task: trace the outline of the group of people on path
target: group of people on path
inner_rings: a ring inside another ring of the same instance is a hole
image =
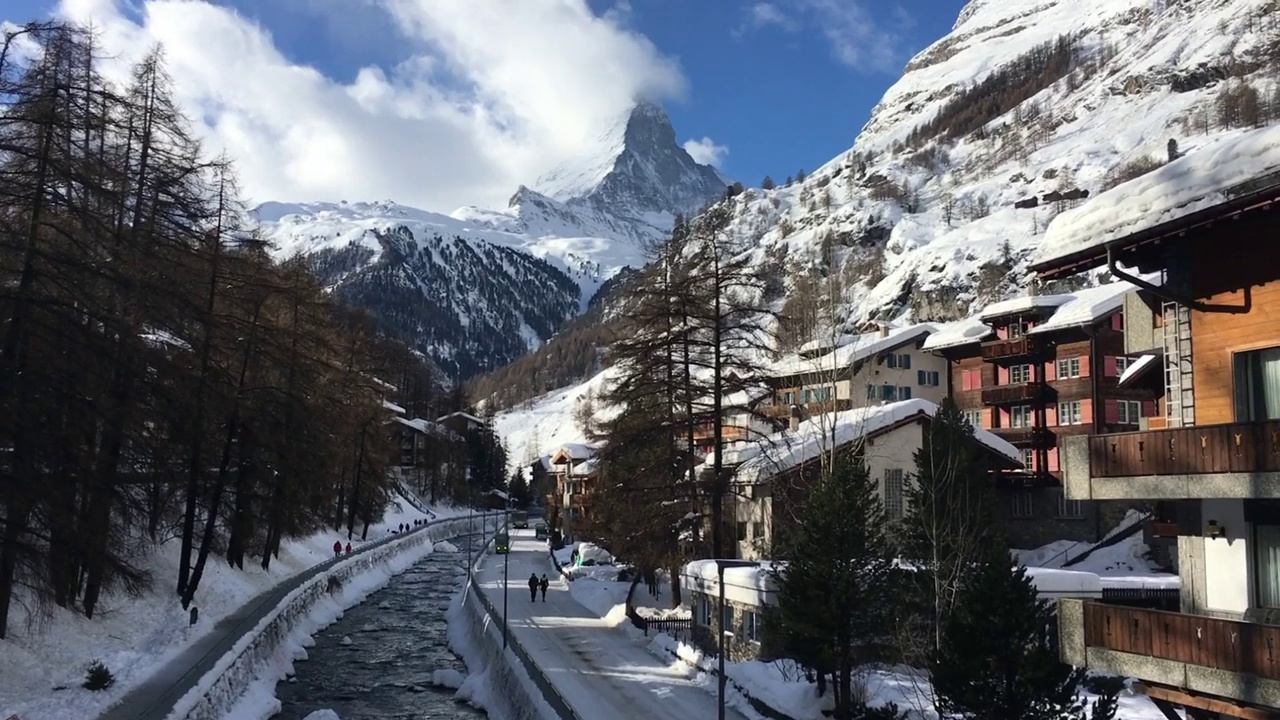
[[[427,524],[425,519],[416,519],[409,523],[399,523],[396,529],[387,529],[390,534],[396,534],[410,530],[414,527]],[[340,540],[334,542],[333,549],[336,558],[344,555],[344,547]],[[350,554],[352,551],[352,545],[348,542],[345,546],[345,554]]]
[[[335,541],[333,548],[336,557],[340,557],[343,553],[344,548],[341,541]],[[352,551],[352,545],[348,542],[345,546],[345,553],[349,555]]]
[[[539,580],[536,573],[531,573],[528,583],[531,594],[531,601],[536,601],[539,589],[541,591],[542,601],[545,602],[545,598],[549,583],[548,576],[544,573]]]

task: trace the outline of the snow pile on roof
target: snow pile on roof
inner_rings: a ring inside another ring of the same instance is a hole
[[[1139,375],[1156,360],[1157,356],[1150,354],[1141,356],[1127,367],[1118,380],[1118,384],[1123,387],[1128,382],[1135,378]]]
[[[408,419],[402,417],[398,417],[394,419],[399,423],[421,433],[433,435],[439,437],[445,437],[455,439],[460,439],[457,434],[445,427],[433,422],[424,420],[420,418]]]
[[[1084,289],[1068,295],[1060,296],[1066,299],[1046,321],[1028,330],[1028,334],[1043,333],[1091,324],[1123,308],[1124,296],[1136,287],[1127,282],[1116,282],[1096,287]]]
[[[1025,573],[1041,596],[1078,596],[1082,594],[1095,594],[1100,597],[1103,588],[1100,576],[1091,572],[1034,567],[1026,567]]]
[[[1273,126],[1221,141],[1180,158],[1148,174],[1122,184],[1097,196],[1080,207],[1063,213],[1050,223],[1032,264],[1042,264],[1100,247],[1107,243],[1223,203],[1232,197],[1232,188],[1280,169],[1280,126]]]
[[[986,320],[1026,312],[1039,308],[1056,308],[1071,300],[1071,295],[1042,295],[1040,296],[1026,296],[1014,298],[990,304],[980,313],[979,318]]]
[[[844,369],[856,363],[933,333],[937,326],[927,323],[922,323],[899,328],[890,328],[887,335],[882,337],[878,331],[859,335],[845,336],[847,341],[832,351],[817,357],[807,357],[802,353],[793,354],[778,361],[769,368],[770,374],[775,377]]]
[[[1098,549],[1083,560],[1067,569],[1092,573],[1100,577],[1103,586],[1109,588],[1126,588],[1171,589],[1180,587],[1180,580],[1178,576],[1160,570],[1150,559],[1150,551],[1140,532],[1112,546]],[[1029,568],[1062,568],[1063,564],[1081,555],[1091,547],[1092,543],[1060,540],[1032,550],[1015,550],[1018,561]],[[1141,519],[1140,515],[1131,510],[1111,534]]]
[[[919,398],[818,416],[801,422],[796,432],[781,432],[766,438],[761,452],[743,462],[737,469],[737,481],[747,483],[758,482],[806,463],[834,449],[875,434],[901,421],[916,415],[932,418],[939,408],[932,402]],[[974,429],[975,439],[986,447],[1016,462],[1021,462],[1021,453],[1006,441],[983,429]]]
[[[993,329],[977,316],[936,325],[937,330],[927,338],[921,348],[929,351],[964,345],[984,340],[995,335]]]
[[[382,403],[382,407],[395,413],[399,414],[403,414],[407,411],[404,408],[389,401],[383,399]]]

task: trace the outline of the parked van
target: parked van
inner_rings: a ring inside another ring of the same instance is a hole
[[[504,531],[496,534],[494,541],[494,550],[496,554],[509,553],[510,544],[509,535]]]
[[[549,536],[549,532],[547,524],[543,522],[539,522],[534,525],[535,538],[539,540],[546,540]]]

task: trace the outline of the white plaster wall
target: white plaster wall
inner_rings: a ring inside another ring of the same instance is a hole
[[[904,493],[910,478],[915,472],[914,453],[923,445],[924,429],[921,423],[916,422],[899,428],[870,440],[864,449],[866,462],[870,476],[876,482],[882,501],[884,497],[885,470],[894,469],[902,469],[904,477]]]
[[[748,560],[761,560],[765,555],[759,550],[771,547],[771,529],[770,525],[771,509],[771,498],[766,497],[750,500],[740,500],[734,503],[735,522],[748,522],[748,540],[737,542],[738,557]],[[752,523],[763,523],[764,539],[759,541],[751,534],[753,530]],[[758,486],[762,491],[765,486]]]
[[[1226,534],[1220,538],[1204,538],[1204,551],[1205,598],[1207,609],[1226,612],[1243,613],[1250,607],[1251,590],[1250,579],[1250,558],[1248,550],[1249,529],[1244,519],[1242,499],[1207,499],[1202,501],[1202,519],[1206,526],[1211,519],[1226,527]]]
[[[846,383],[843,397],[850,398],[856,408],[878,403],[878,400],[868,400],[866,386],[870,384],[878,387],[885,384],[911,388],[912,398],[921,398],[939,404],[946,395],[948,364],[945,358],[911,347],[896,350],[895,354],[906,354],[911,356],[911,369],[889,368],[887,363],[879,363],[874,359],[862,366],[851,382]],[[918,370],[937,372],[939,376],[939,386],[919,385]]]

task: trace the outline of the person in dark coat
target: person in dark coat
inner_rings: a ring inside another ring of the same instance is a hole
[[[351,554],[352,550],[352,545],[348,542],[345,547],[345,553],[347,554]]]
[[[545,598],[547,590],[549,585],[549,581],[547,576],[544,572],[540,580],[539,587],[541,592],[542,600],[545,604]]]
[[[531,594],[531,601],[536,601],[537,597],[537,593],[540,583],[536,573],[531,573],[528,583]]]
[[[342,545],[340,540],[335,542],[333,548],[336,557],[340,557],[342,553]]]

